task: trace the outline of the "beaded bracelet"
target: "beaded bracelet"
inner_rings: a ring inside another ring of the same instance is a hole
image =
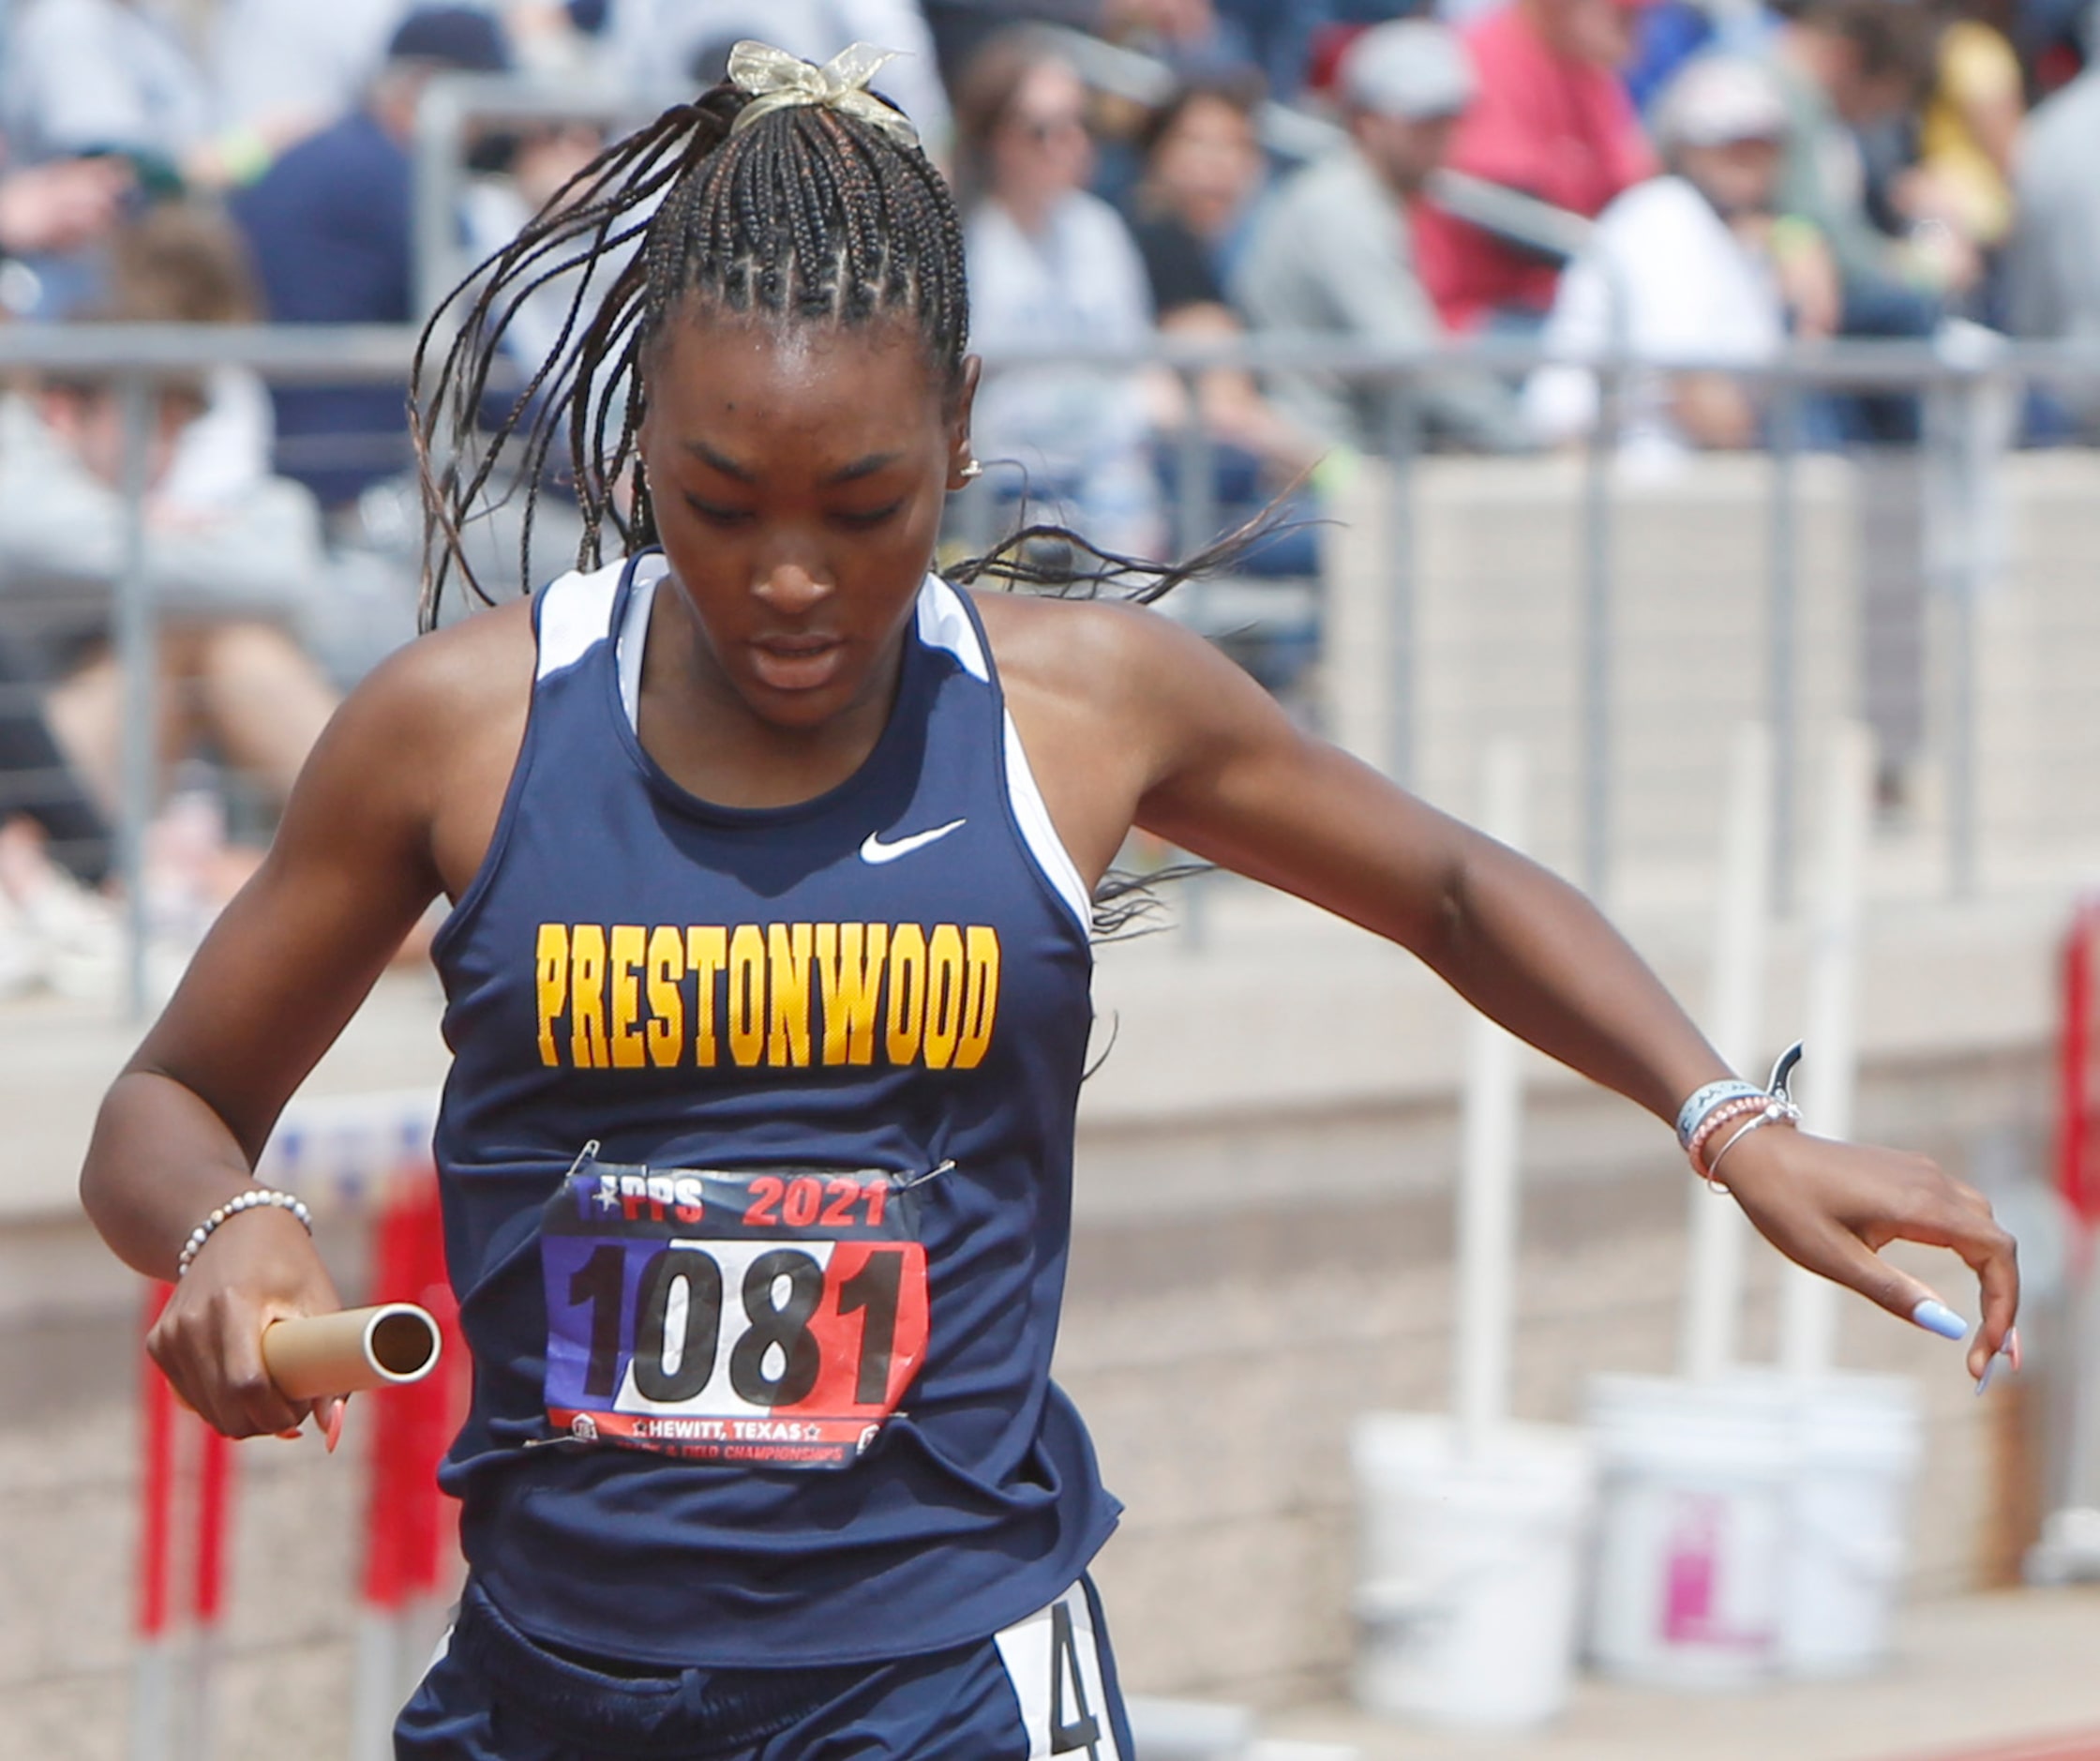
[[[242,1212],[261,1207],[273,1207],[290,1212],[311,1236],[313,1228],[312,1216],[307,1205],[294,1195],[276,1189],[258,1187],[243,1192],[210,1212],[190,1234],[178,1256],[176,1279],[184,1277],[207,1241],[226,1222]]]
[[[1765,1092],[1754,1084],[1739,1078],[1728,1078],[1702,1086],[1688,1099],[1681,1109],[1675,1125],[1680,1147],[1689,1154],[1695,1136],[1716,1109],[1732,1101],[1744,1098],[1763,1098]]]
[[[1706,1115],[1687,1149],[1687,1154],[1694,1172],[1705,1177],[1708,1169],[1702,1153],[1707,1144],[1729,1123],[1763,1111],[1771,1103],[1771,1097],[1762,1091],[1735,1096],[1712,1108]]]

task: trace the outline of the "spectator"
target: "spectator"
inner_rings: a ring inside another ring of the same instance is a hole
[[[121,160],[104,156],[47,161],[0,175],[0,252],[12,259],[53,253],[72,253],[105,241],[117,224],[125,199],[134,187],[130,169]]]
[[[121,152],[179,168],[208,143],[210,110],[204,82],[183,42],[178,17],[167,0],[28,0],[12,14],[6,49],[5,98],[0,113],[10,147],[20,158],[30,161],[88,152]]]
[[[1159,330],[1164,335],[1222,339],[1243,337],[1245,326],[1228,300],[1220,272],[1222,255],[1239,229],[1265,168],[1252,116],[1261,90],[1254,75],[1197,80],[1182,86],[1148,121],[1143,136],[1148,154],[1132,230],[1147,269]],[[1216,475],[1212,489],[1222,527],[1228,529],[1258,515],[1276,493],[1314,464],[1322,448],[1316,439],[1268,405],[1250,371],[1216,367],[1195,376],[1196,414],[1211,439]],[[1241,564],[1242,573],[1305,576],[1318,572],[1317,545],[1311,525],[1302,524],[1258,546]],[[1168,381],[1176,395],[1159,411],[1162,429],[1178,429],[1191,418],[1178,382]],[[1308,504],[1292,511],[1304,518],[1317,511]]]
[[[119,223],[136,187],[129,163],[114,157],[97,156],[50,160],[0,175],[0,313],[16,319],[57,316],[87,296],[98,277],[97,254]]]
[[[2006,292],[2010,328],[2024,338],[2100,345],[2100,66],[2091,68],[2043,102],[2029,117],[2016,179],[2017,222],[2007,251]],[[2100,435],[2100,382],[2079,377],[2051,388],[2071,411],[2087,435]]]
[[[7,812],[0,823],[0,848],[25,820],[34,829],[38,851],[80,880],[98,887],[108,878],[112,854],[107,820],[69,768],[48,726],[41,699],[45,670],[34,647],[0,632],[0,776],[6,780]],[[8,991],[22,963],[9,958],[11,937],[0,935],[0,995]],[[0,891],[14,893],[0,871]],[[7,913],[0,911],[0,925],[6,925]]]
[[[210,38],[209,68],[219,127],[232,137],[252,136],[254,145],[271,154],[338,120],[357,106],[385,59],[386,45],[415,0],[218,0]],[[605,0],[475,0],[478,8],[501,17],[516,61],[534,73],[561,79],[585,71],[589,37],[605,23]]]
[[[255,323],[260,317],[259,295],[240,235],[218,210],[192,203],[158,203],[142,211],[112,237],[108,255],[107,277],[110,288],[99,315],[120,309],[131,322],[197,324]],[[271,475],[272,416],[267,387],[251,369],[211,369],[199,384],[204,403],[181,429],[159,492],[165,504],[186,518],[207,519],[256,493]],[[296,572],[301,559],[296,551],[287,557],[287,568]]]
[[[0,824],[0,997],[13,997],[45,984],[66,995],[108,997],[113,987],[124,945],[110,904],[93,889],[110,879],[109,822],[85,792],[52,737],[40,700],[40,678],[35,660],[0,637],[0,686],[7,693],[0,713],[0,778],[7,785],[8,808]]]
[[[1622,69],[1623,82],[1639,113],[1646,116],[1677,72],[1692,58],[1716,46],[1719,29],[1711,8],[1696,0],[1650,0],[1640,9],[1633,57]]]
[[[221,128],[276,137],[286,144],[338,121],[356,106],[383,62],[386,43],[409,8],[406,0],[221,0],[210,37],[210,65],[217,115]]]
[[[608,0],[504,0],[503,16],[515,54],[522,68],[542,79],[590,77],[603,61],[598,42],[609,19]]]
[[[1152,334],[1152,319],[1143,263],[1119,216],[1085,189],[1093,154],[1086,124],[1086,90],[1070,64],[1023,31],[988,42],[966,75],[957,92],[958,162],[965,174],[965,241],[971,293],[973,343],[987,353],[1041,346],[1139,346]],[[1025,468],[1029,497],[1065,504],[1081,531],[1108,549],[1131,554],[1155,554],[1162,538],[1148,452],[1148,420],[1145,381],[1131,369],[1057,366],[990,373],[976,400],[972,429],[978,451],[989,465],[1013,460]]]
[[[1251,212],[1266,176],[1266,162],[1254,121],[1263,92],[1258,77],[1244,73],[1190,80],[1148,118],[1139,140],[1144,160],[1131,228],[1145,261],[1156,308],[1162,315],[1176,304],[1220,303],[1219,282],[1229,278],[1245,241]]]
[[[1760,401],[1750,387],[1720,371],[1688,369],[1762,363],[1778,351],[1791,320],[1801,335],[1828,335],[1838,320],[1836,272],[1820,239],[1799,221],[1777,221],[1774,203],[1788,118],[1783,96],[1769,70],[1750,60],[1711,56],[1690,62],[1665,91],[1654,121],[1667,173],[1619,196],[1599,217],[1590,246],[1564,276],[1543,338],[1553,352],[1575,359],[1616,346],[1661,370],[1633,377],[1626,385],[1622,414],[1624,444],[1635,452],[1673,454],[1687,447],[1739,447],[1753,444],[1760,434]],[[1598,397],[1595,375],[1571,364],[1540,369],[1527,385],[1526,409],[1544,439],[1556,442],[1586,435],[1598,421]]]
[[[1878,130],[1884,135],[1917,106],[1929,73],[1930,40],[1923,21],[1906,0],[1808,0],[1803,10],[1780,23],[1768,51],[1788,99],[1791,118],[1778,203],[1782,212],[1809,220],[1829,245],[1842,288],[1840,335],[1897,339],[1928,337],[1939,327],[1950,295],[1972,283],[1981,266],[1973,249],[1949,224],[1924,215],[1899,238],[1878,223],[1869,202],[1868,170],[1861,141]],[[1918,400],[1904,394],[1838,395],[1829,401],[1841,438],[1857,443],[1908,444],[1917,439]]]
[[[922,8],[937,44],[940,66],[952,89],[957,88],[969,67],[994,37],[1029,23],[1054,23],[1145,48],[1165,51],[1198,50],[1212,40],[1218,22],[1210,0],[922,0]]]
[[[1334,0],[1214,0],[1221,46],[1234,61],[1259,72],[1268,92],[1284,103],[1296,103],[1303,92],[1312,56],[1312,44],[1321,28],[1333,21]]]
[[[470,8],[443,7],[416,10],[402,22],[389,44],[387,59],[358,110],[292,149],[232,203],[262,277],[268,317],[286,324],[403,324],[414,317],[411,141],[419,96],[429,78],[442,70],[500,72],[510,65],[506,44],[493,17]],[[331,513],[347,513],[365,489],[403,470],[409,462],[404,385],[282,386],[275,396],[279,471],[307,486]]]
[[[223,470],[209,492],[180,496],[178,474],[191,427],[207,406],[203,384],[165,381],[153,395],[145,575],[160,618],[172,760],[190,736],[199,734],[279,802],[338,700],[292,635],[306,602],[319,593],[322,562],[315,506],[297,486],[262,475],[238,488]],[[34,634],[63,678],[50,699],[50,721],[72,764],[105,804],[115,798],[124,709],[121,680],[104,647],[112,587],[124,565],[127,517],[120,489],[124,439],[122,401],[108,384],[52,378],[35,394],[0,399],[0,608],[17,636]],[[164,321],[188,315],[183,301],[220,302],[238,285],[241,265],[232,233],[192,215],[181,230],[159,218],[158,234],[142,248],[120,237],[104,304],[88,316],[109,322]]]
[[[1478,99],[1467,112],[1450,145],[1451,167],[1582,216],[1594,218],[1613,198],[1655,173],[1655,159],[1617,71],[1632,57],[1641,0],[1511,0],[1469,27],[1463,37],[1478,80]],[[1559,266],[1428,203],[1418,218],[1417,241],[1422,278],[1449,329],[1464,333],[1489,326],[1534,330],[1552,304]]]
[[[914,121],[929,151],[938,157],[945,149],[952,124],[931,31],[916,0],[617,0],[609,23],[610,63],[626,90],[653,103],[679,101],[723,78],[728,51],[740,38],[756,38],[819,66],[857,39],[899,53],[877,77],[876,85]]]
[[[2013,223],[2012,174],[2026,107],[2022,70],[2008,38],[1972,6],[1957,5],[1941,35],[1934,59],[1933,82],[1919,125],[1917,180],[1907,205],[1915,216],[1941,218],[1978,249],[1988,253],[2002,246]]]
[[[550,203],[607,144],[602,129],[592,124],[558,119],[520,126],[511,146],[505,174],[476,178],[463,194],[461,222],[469,261],[482,263],[511,243],[532,216]],[[584,271],[576,267],[538,286],[512,310],[502,339],[505,354],[528,377],[556,352]]]
[[[1803,11],[1782,23],[1773,40],[1772,63],[1789,104],[1790,123],[1778,201],[1781,211],[1811,220],[1830,246],[1844,283],[1845,309],[1840,327],[1847,334],[1917,335],[1928,333],[1937,318],[1940,293],[1973,272],[1973,260],[1945,228],[1928,229],[1913,241],[1898,241],[1874,224],[1867,204],[1866,172],[1857,135],[1913,108],[1928,73],[1928,47],[1904,0],[1809,0]]]
[[[1245,260],[1234,292],[1255,329],[1344,336],[1414,351],[1439,341],[1444,329],[1416,273],[1413,246],[1424,181],[1443,160],[1454,129],[1478,89],[1462,44],[1447,27],[1409,19],[1377,25],[1352,43],[1340,65],[1338,81],[1349,143],[1297,175],[1269,206]],[[1411,393],[1435,435],[1493,451],[1520,447],[1527,440],[1512,395],[1484,375],[1453,372],[1424,379]],[[1273,392],[1279,407],[1326,444],[1382,450],[1388,427],[1386,395],[1327,375],[1277,375]]]

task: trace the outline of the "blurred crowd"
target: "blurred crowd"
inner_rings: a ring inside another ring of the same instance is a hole
[[[500,245],[603,145],[608,129],[720,78],[731,43],[749,35],[818,60],[859,39],[899,51],[877,84],[913,117],[963,202],[977,347],[993,354],[1283,333],[1435,356],[1459,338],[1534,339],[1552,358],[1530,373],[1490,372],[1455,355],[1407,387],[1352,374],[1023,364],[988,379],[977,413],[981,507],[1047,506],[1108,550],[1158,557],[1282,503],[1290,519],[1240,564],[1255,577],[1316,573],[1319,508],[1363,458],[1399,444],[1519,453],[1582,442],[1612,408],[1622,444],[1660,459],[1765,441],[1776,414],[1749,369],[1794,338],[2100,337],[2100,70],[2087,72],[2087,0],[510,0],[427,8],[397,0],[0,0],[0,318],[18,324],[404,324],[418,320],[432,228],[465,262]],[[164,631],[162,759],[242,779],[163,834],[168,921],[191,923],[231,884],[212,813],[267,823],[341,690],[412,630],[418,524],[400,384],[266,384],[240,370],[162,380],[147,411],[145,566]],[[125,411],[106,383],[25,376],[0,405],[0,989],[104,967],[83,898],[101,877],[127,706],[107,641],[112,587],[127,558]],[[418,214],[417,115],[433,79],[453,74],[523,82],[580,101],[469,129],[448,215]],[[1912,399],[1819,396],[1788,410],[1809,444],[1905,443],[1917,429]],[[2100,408],[2070,392],[2028,400],[2026,433],[2062,439],[2100,422]],[[522,360],[544,354],[560,323],[521,311],[507,340]],[[1604,352],[1637,364],[1609,400],[1584,359]],[[1207,472],[1193,530],[1183,475]]]

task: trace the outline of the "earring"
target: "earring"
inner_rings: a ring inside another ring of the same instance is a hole
[[[984,466],[973,456],[960,470],[958,474],[966,482],[973,481],[982,476]]]

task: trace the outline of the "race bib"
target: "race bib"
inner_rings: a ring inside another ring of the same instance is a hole
[[[567,1437],[712,1463],[769,1468],[846,1468],[866,1450],[894,1412],[924,1356],[928,1329],[925,1252],[918,1235],[916,1187],[931,1177],[836,1169],[671,1170],[598,1163],[587,1150],[543,1212],[542,1255],[549,1324],[545,1387],[548,1421]]]

